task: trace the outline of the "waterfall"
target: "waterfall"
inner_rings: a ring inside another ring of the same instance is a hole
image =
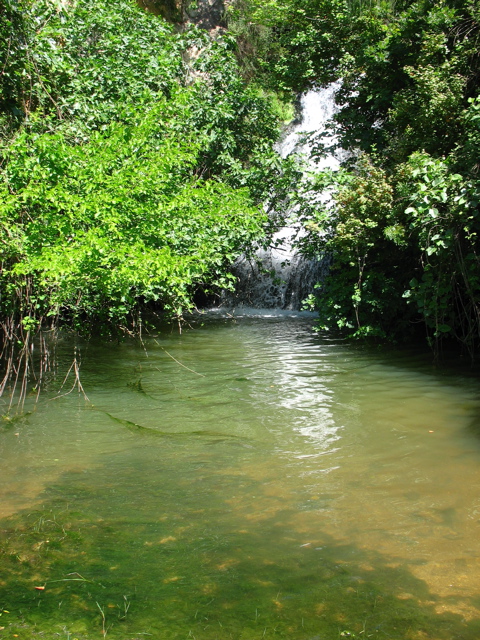
[[[243,256],[238,259],[234,265],[233,272],[238,278],[235,292],[226,294],[223,300],[223,306],[245,306],[259,308],[297,310],[301,308],[302,302],[313,291],[316,284],[324,279],[328,270],[328,261],[324,259],[307,259],[295,251],[294,241],[302,231],[297,224],[288,224],[275,234],[271,248],[267,250],[258,248],[253,259]],[[333,83],[325,88],[309,91],[301,97],[299,118],[286,133],[278,145],[278,151],[284,159],[292,154],[308,158],[305,170],[339,169],[340,161],[336,154],[327,155],[314,163],[309,157],[314,143],[310,141],[313,135],[317,144],[323,142],[331,144],[334,139],[328,135],[326,126],[335,113],[335,93],[339,87],[339,83]]]

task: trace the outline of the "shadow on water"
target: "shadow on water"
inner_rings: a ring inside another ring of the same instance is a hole
[[[475,419],[478,378],[436,371],[426,353],[353,347],[311,332],[311,323],[302,321],[207,319],[201,329],[147,340],[144,346],[91,344],[84,355],[82,376],[93,407],[71,395],[38,408],[37,412],[2,430],[2,495],[23,494],[0,521],[0,633],[4,638],[90,640],[103,637],[122,640],[195,638],[201,640],[284,638],[295,640],[333,640],[337,638],[412,640],[476,640],[480,635],[480,592],[477,588],[479,453],[474,437],[461,438],[469,419]]]
[[[203,468],[209,464],[204,455],[189,460],[183,481],[177,479],[175,493],[168,479],[174,462],[165,462],[159,484],[156,464],[151,458],[140,474],[137,465],[124,471],[124,485],[119,496],[115,464],[84,473],[69,473],[47,491],[42,508],[18,514],[1,522],[0,545],[2,572],[0,587],[1,624],[5,637],[86,640],[102,636],[122,640],[146,638],[195,638],[202,640],[285,638],[308,640],[331,640],[335,638],[384,638],[416,640],[476,640],[480,635],[480,619],[464,615],[466,607],[478,611],[480,596],[442,597],[432,593],[424,582],[415,577],[410,569],[420,560],[405,560],[337,540],[321,530],[306,534],[296,517],[298,512],[286,505],[271,509],[276,500],[260,498],[262,488],[254,482],[243,488],[252,500],[258,495],[260,504],[247,510],[243,501],[232,494],[235,484],[228,478],[209,483],[200,499]],[[463,613],[454,612],[458,604]]]

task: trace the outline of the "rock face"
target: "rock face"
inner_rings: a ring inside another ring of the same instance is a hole
[[[139,6],[157,15],[160,15],[168,21],[178,24],[194,23],[200,27],[211,31],[219,27],[225,27],[225,0],[137,0]]]
[[[182,22],[182,0],[136,0],[138,5],[142,8],[156,15],[160,15],[167,20],[171,22],[178,23]]]
[[[188,21],[198,25],[202,28],[209,30],[226,26],[225,19],[225,5],[224,0],[196,0],[196,2],[189,2],[185,11]]]

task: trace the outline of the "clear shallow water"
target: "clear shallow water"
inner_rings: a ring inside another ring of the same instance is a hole
[[[72,394],[56,400],[43,399],[35,412],[1,428],[0,619],[3,637],[88,639],[195,638],[199,640],[280,638],[327,640],[336,638],[477,639],[480,635],[480,459],[478,378],[467,367],[435,369],[428,353],[356,347],[312,332],[310,318],[269,317],[205,318],[180,335],[174,331],[147,339],[142,346],[93,344],[83,351],[82,382],[91,402]],[[72,351],[64,344],[65,365]]]

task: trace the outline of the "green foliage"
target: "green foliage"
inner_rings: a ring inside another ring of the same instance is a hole
[[[370,13],[359,17],[342,63],[343,86],[339,101],[343,108],[338,116],[343,147],[352,149],[359,148],[368,152],[374,147],[383,153],[382,161],[392,164],[404,161],[412,151],[423,148],[432,153],[445,153],[452,149],[458,132],[458,122],[465,99],[463,92],[466,86],[468,62],[465,56],[459,54],[463,43],[451,37],[451,31],[460,19],[456,11],[445,2],[429,5],[417,1],[390,19]]]
[[[25,59],[18,75],[21,88],[15,94],[10,91],[10,99],[16,100],[15,113],[22,115],[16,121],[39,133],[62,132],[72,144],[86,143],[92,132],[107,129],[111,122],[133,123],[159,99],[173,97],[179,86],[192,85],[187,123],[183,107],[176,126],[187,136],[194,129],[208,134],[210,142],[205,146],[197,168],[199,174],[217,175],[237,186],[248,186],[259,201],[269,189],[275,173],[271,168],[276,159],[272,144],[278,137],[277,119],[268,100],[258,91],[245,86],[239,74],[229,37],[212,41],[205,32],[191,27],[179,35],[163,20],[142,11],[131,0],[122,0],[114,5],[104,0],[82,0],[70,5],[49,0],[23,1],[22,23],[25,34]]]
[[[411,302],[415,303],[434,339],[449,335],[456,337],[470,347],[474,345],[480,329],[479,320],[479,309],[480,290],[478,245],[479,217],[478,207],[479,183],[465,180],[463,176],[452,171],[446,160],[434,159],[424,153],[412,154],[407,164],[400,168],[398,190],[399,194],[405,193],[411,204],[405,211],[411,238],[421,252],[421,277],[412,279],[403,296]]]
[[[10,74],[14,73],[18,86],[17,92],[5,90],[15,102],[14,111],[30,121],[32,113],[41,111],[42,119],[34,118],[30,126],[49,131],[63,127],[79,141],[85,138],[89,131],[105,126],[113,119],[125,119],[131,105],[140,105],[168,93],[181,75],[183,64],[181,53],[184,45],[173,35],[171,26],[140,10],[127,0],[121,0],[114,5],[98,0],[83,0],[71,6],[67,3],[56,3],[51,0],[20,1],[19,6],[22,16],[24,54],[22,64],[11,69],[11,63],[7,61],[6,68]]]
[[[332,80],[349,33],[350,19],[347,0],[271,0],[267,3],[256,0],[237,0],[229,9],[229,27],[237,37],[239,58],[248,77],[254,75],[267,86],[288,94],[291,90],[300,91],[320,81],[325,82]]]
[[[333,270],[315,296],[324,326],[346,327],[351,335],[384,335],[396,339],[422,323],[432,344],[445,337],[454,337],[473,352],[480,340],[478,273],[478,246],[480,122],[479,92],[480,68],[480,15],[478,4],[470,0],[382,2],[358,1],[326,3],[321,0],[276,0],[263,8],[254,0],[249,0],[245,10],[251,21],[259,20],[269,32],[263,39],[257,68],[267,74],[266,84],[285,90],[300,90],[341,78],[342,84],[336,98],[339,110],[334,119],[341,147],[351,152],[349,161],[336,176],[321,176],[307,188],[300,207],[306,234],[300,242],[305,253],[330,252]],[[334,194],[331,209],[322,205],[319,194],[326,187]]]
[[[325,253],[332,255],[331,273],[318,292],[316,300],[310,298],[310,305],[317,305],[320,315],[320,323],[323,328],[335,327],[347,330],[350,335],[357,337],[364,336],[391,337],[406,330],[408,311],[402,297],[401,270],[397,264],[391,264],[388,269],[384,268],[393,256],[399,259],[405,243],[405,228],[395,217],[393,211],[393,189],[384,171],[375,166],[369,156],[362,156],[354,171],[329,172],[316,177],[314,183],[306,186],[306,201],[318,191],[330,193],[333,199],[322,207],[315,203],[314,208],[302,207],[303,219],[307,232],[303,247],[304,252],[320,254]]]
[[[0,7],[0,115],[0,135],[3,128],[10,128],[21,113],[18,107],[22,90],[27,48],[25,22],[19,6],[14,0],[5,0]]]
[[[28,295],[22,290],[22,300],[36,316],[65,315],[81,323],[88,319],[120,323],[140,301],[160,301],[164,308],[177,315],[191,307],[191,296],[196,286],[208,284],[222,286],[226,285],[225,269],[245,244],[262,234],[263,217],[251,203],[248,192],[196,176],[194,170],[202,145],[201,139],[194,144],[175,134],[175,114],[186,100],[181,93],[175,103],[160,103],[149,111],[137,125],[111,124],[106,131],[93,134],[89,142],[80,146],[69,146],[61,134],[36,136],[25,132],[17,136],[8,151],[3,192],[11,194],[1,207],[5,227],[16,230],[16,237],[4,248],[9,264],[3,276],[7,293],[4,304],[17,303],[12,294],[19,287],[33,286],[35,293]]]
[[[133,1],[81,0],[72,3],[52,0],[9,0],[0,10],[0,29],[4,58],[0,79],[0,263],[0,314],[2,318],[3,343],[0,357],[6,372],[0,390],[23,369],[26,376],[30,366],[32,336],[47,327],[70,326],[87,333],[93,328],[103,332],[128,331],[145,305],[152,305],[175,318],[192,308],[196,290],[213,291],[233,285],[229,267],[237,256],[265,235],[267,220],[261,204],[285,169],[274,148],[280,130],[270,95],[243,83],[229,36],[212,40],[207,33],[191,26],[180,33],[160,18],[144,12]]]
[[[245,86],[238,72],[238,67],[232,51],[232,41],[228,38],[213,43],[204,36],[202,40],[197,40],[196,45],[201,52],[192,65],[192,72],[195,77],[203,79],[192,84],[188,126],[195,130],[205,132],[207,141],[199,160],[198,171],[201,176],[217,175],[234,187],[247,187],[257,203],[262,203],[282,170],[282,162],[272,146],[279,136],[278,118],[273,109],[269,97],[253,86]]]

